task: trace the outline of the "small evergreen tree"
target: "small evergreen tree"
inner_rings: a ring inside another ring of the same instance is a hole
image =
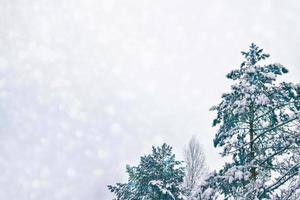
[[[223,147],[222,156],[231,156],[233,162],[228,162],[218,173],[214,173],[201,188],[199,195],[199,199],[214,199],[213,194],[216,194],[216,190],[223,195],[223,199],[291,199],[295,192],[299,191],[299,170],[300,164],[299,159],[300,137],[299,126],[300,94],[300,84],[296,85],[284,82],[280,83],[276,82],[277,77],[283,75],[289,71],[280,64],[275,64],[261,65],[261,62],[270,56],[257,46],[252,43],[248,52],[241,52],[245,59],[240,68],[229,73],[226,77],[236,82],[231,88],[231,92],[223,94],[221,103],[211,109],[217,112],[217,117],[213,122],[213,126],[218,126],[218,131],[214,140],[215,147]]]
[[[111,192],[115,193],[116,197],[116,200],[181,200],[183,197],[181,189],[181,185],[183,181],[184,173],[184,169],[181,161],[176,161],[175,156],[172,152],[172,147],[164,143],[161,147],[152,147],[152,154],[141,157],[140,162],[138,166],[134,167],[127,166],[127,172],[129,176],[128,182],[123,184],[118,183],[114,186],[109,185],[108,187]]]

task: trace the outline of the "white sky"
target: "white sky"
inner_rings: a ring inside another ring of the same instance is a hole
[[[193,134],[197,135],[204,147],[210,169],[218,168],[222,163],[217,150],[212,147],[212,139],[216,130],[210,128],[214,113],[209,112],[209,108],[220,101],[221,94],[227,91],[231,83],[225,77],[226,73],[239,66],[242,60],[240,52],[247,49],[251,42],[255,42],[271,54],[270,62],[279,62],[290,69],[290,74],[286,77],[288,81],[299,82],[300,76],[299,1],[259,0],[239,1],[217,1],[139,0],[125,1],[109,0],[105,1],[95,0],[46,0],[32,1],[12,0],[8,1],[0,0],[0,176],[0,199],[19,200],[100,200],[108,200],[112,198],[105,185],[125,180],[125,164],[136,164],[140,156],[151,151],[151,145],[158,145],[165,142],[173,146],[178,158],[182,159],[182,149]]]

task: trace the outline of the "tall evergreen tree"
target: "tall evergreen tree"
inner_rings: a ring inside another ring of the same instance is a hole
[[[116,200],[179,200],[183,199],[183,197],[181,189],[181,185],[183,181],[184,173],[184,169],[181,161],[176,161],[175,156],[172,152],[172,147],[164,143],[161,147],[152,147],[152,154],[141,157],[140,162],[138,166],[134,167],[127,166],[127,172],[129,176],[128,182],[123,184],[117,182],[116,186],[108,186],[109,190],[116,194]]]
[[[300,164],[299,160],[300,136],[299,128],[300,92],[300,85],[286,82],[277,83],[276,78],[288,72],[286,68],[280,64],[270,64],[264,65],[260,63],[270,56],[257,46],[252,43],[248,52],[241,52],[245,59],[241,64],[239,69],[231,71],[226,77],[236,82],[232,86],[230,92],[223,94],[221,103],[211,109],[217,112],[217,117],[213,122],[213,126],[217,126],[218,130],[214,140],[215,147],[223,147],[222,155],[231,157],[232,161],[225,164],[222,170],[212,175],[202,187],[202,191],[199,195],[199,199],[214,199],[212,188],[219,191],[225,199],[285,199],[287,195],[292,197],[299,189],[299,168]],[[208,190],[210,195],[206,196]]]

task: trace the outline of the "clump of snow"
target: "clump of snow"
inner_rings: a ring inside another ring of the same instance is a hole
[[[270,101],[268,97],[266,95],[262,94],[258,96],[257,95],[256,103],[259,105],[267,105]]]
[[[283,68],[285,67],[281,64],[279,63],[276,63],[272,64],[282,69]]]
[[[235,172],[235,179],[242,180],[244,175],[243,176],[243,172],[238,170]]]
[[[227,180],[230,185],[233,181],[240,180],[238,181],[243,180],[248,180],[250,175],[246,171],[246,173],[242,171],[243,169],[243,167],[242,167],[236,166],[238,167],[234,167],[228,170],[224,176],[225,180]]]
[[[251,73],[255,73],[256,70],[254,66],[251,66],[247,68],[246,71],[246,72]]]
[[[151,180],[149,183],[149,185],[152,185],[158,187],[160,191],[164,194],[165,194],[169,195],[172,199],[176,199],[175,198],[171,191],[167,189],[172,187],[170,186],[172,185],[168,185],[168,184],[164,186],[163,182],[159,180]]]
[[[267,73],[264,75],[268,78],[275,80],[276,79],[276,75],[272,72],[268,73]]]
[[[163,183],[159,180],[152,180],[148,183],[151,185],[158,186],[156,185],[160,185]]]

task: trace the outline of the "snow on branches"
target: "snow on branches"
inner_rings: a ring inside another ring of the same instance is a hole
[[[252,43],[248,52],[241,52],[246,60],[241,64],[239,69],[234,70],[227,74],[227,78],[231,79],[235,82],[232,86],[230,92],[223,94],[221,103],[210,110],[217,111],[217,116],[213,122],[213,126],[217,126],[218,130],[214,140],[214,146],[223,148],[222,155],[232,157],[232,162],[226,164],[223,169],[209,178],[207,184],[211,186],[205,188],[213,188],[218,190],[220,194],[229,199],[263,199],[276,198],[283,191],[293,193],[292,191],[286,191],[287,186],[290,185],[290,190],[296,190],[296,180],[299,179],[299,160],[300,134],[299,130],[300,90],[299,84],[288,83],[286,82],[278,83],[276,80],[278,76],[288,73],[288,69],[278,63],[265,65],[260,65],[260,61],[269,57],[269,54],[262,53],[264,50]]]
[[[181,186],[183,181],[184,173],[184,169],[181,161],[176,161],[175,156],[172,152],[172,147],[164,143],[161,147],[152,147],[152,153],[148,155],[142,157],[138,166],[134,167],[127,166],[127,172],[129,176],[128,182],[123,184],[117,182],[116,186],[108,186],[109,190],[116,194],[116,200],[150,200],[154,199],[173,200],[181,200],[184,198],[183,193]]]

